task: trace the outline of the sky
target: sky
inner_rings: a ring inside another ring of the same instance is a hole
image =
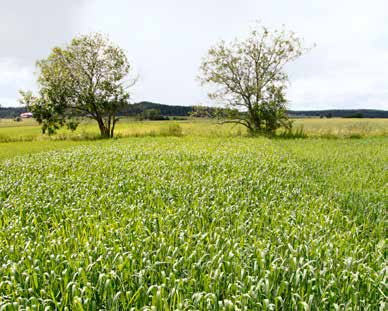
[[[136,102],[145,100],[170,105],[213,105],[207,97],[207,90],[201,86],[197,78],[201,61],[209,48],[220,40],[230,41],[245,36],[256,21],[273,29],[279,28],[283,25],[303,39],[305,46],[313,48],[286,68],[290,78],[290,83],[287,92],[288,108],[298,110],[323,109],[354,109],[359,108],[388,109],[388,1],[384,0],[188,0],[65,0],[0,0],[0,106],[18,106],[18,89],[37,91],[35,64],[37,60],[47,57],[54,46],[65,46],[74,36],[96,32],[102,32],[125,50],[134,70],[139,77],[138,83],[131,91],[131,101]]]

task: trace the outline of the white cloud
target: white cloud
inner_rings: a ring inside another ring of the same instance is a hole
[[[16,102],[14,97],[0,97],[0,107],[6,107],[13,106],[13,107],[17,106],[17,102]]]
[[[316,77],[308,79],[302,79],[294,81],[289,91],[290,104],[293,109],[328,109],[337,108],[341,109],[364,108],[368,106],[381,109],[387,108],[386,99],[388,95],[388,90],[383,89],[373,80],[366,76],[352,76],[344,74],[342,75],[339,74],[326,77]]]
[[[17,59],[9,58],[1,58],[0,61],[0,106],[18,106],[18,90],[23,89],[32,89],[35,87],[34,82],[35,79],[34,74],[34,68],[30,66],[22,65]]]
[[[263,24],[276,27],[282,24],[304,38],[307,46],[316,43],[316,47],[288,67],[291,83],[289,91],[292,109],[352,108],[356,107],[388,109],[387,81],[388,72],[388,29],[385,24],[388,19],[388,4],[386,0],[297,0],[293,1],[277,0],[268,1],[260,0],[198,0],[187,1],[171,0],[161,1],[153,0],[135,1],[117,0],[113,3],[102,0],[84,0],[80,2],[70,0],[70,5],[62,5],[58,10],[49,0],[37,0],[32,6],[21,6],[22,0],[15,0],[16,5],[3,1],[0,6],[0,21],[5,21],[7,25],[0,34],[0,43],[7,48],[0,50],[0,57],[17,58],[13,65],[0,65],[0,96],[7,98],[17,97],[17,90],[33,83],[32,68],[37,57],[45,57],[54,44],[66,43],[74,34],[95,31],[105,32],[125,49],[141,78],[133,96],[133,100],[151,100],[166,104],[183,105],[193,105],[199,102],[210,104],[206,97],[206,90],[200,87],[196,79],[201,58],[212,44],[221,39],[230,40],[247,32],[253,21],[260,20]]]
[[[33,78],[33,67],[28,66],[24,66],[20,64],[18,64],[17,60],[8,58],[3,58],[5,59],[0,59],[0,85],[8,85],[17,82],[30,82]]]

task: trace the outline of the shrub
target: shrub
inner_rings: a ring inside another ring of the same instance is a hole
[[[66,121],[66,124],[67,128],[73,132],[76,130],[79,124],[79,121],[78,121],[74,119],[69,119],[71,120]]]
[[[161,128],[160,133],[161,136],[176,136],[178,137],[183,136],[183,131],[182,127],[178,124],[172,124],[165,128]]]

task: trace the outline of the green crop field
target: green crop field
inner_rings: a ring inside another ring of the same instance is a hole
[[[25,130],[33,139],[27,142],[19,141],[0,144],[0,310],[317,310],[387,310],[387,283],[386,236],[388,137],[384,135],[388,124],[383,121],[328,120],[298,120],[313,137],[301,139],[274,139],[245,137],[241,129],[191,121],[179,122],[180,129],[177,133],[173,122],[144,122],[137,126],[123,122],[118,130],[124,136],[139,136],[108,140],[61,140],[61,133],[49,140],[39,134],[39,128],[33,124],[21,126],[21,132],[4,125],[3,137],[22,137]],[[359,139],[328,139],[335,137],[350,137],[357,132]],[[83,124],[78,132],[86,131],[92,124]]]
[[[209,120],[161,121],[138,121],[128,118],[122,118],[118,124],[116,130],[116,136],[121,137],[146,136],[169,136],[169,127],[179,125],[182,131],[181,134],[185,136],[221,136],[225,137],[246,136],[246,130],[241,126],[226,124],[221,125],[217,121]],[[323,119],[311,118],[309,119],[294,119],[294,126],[295,131],[302,130],[306,136],[313,137],[340,138],[359,137],[375,137],[388,136],[388,119]],[[33,119],[25,119],[21,122],[17,122],[7,119],[0,119],[0,143],[5,142],[55,140],[85,140],[98,138],[99,132],[95,122],[90,120],[83,120],[77,130],[74,132],[64,129],[59,130],[57,134],[50,137],[41,134],[39,125]]]

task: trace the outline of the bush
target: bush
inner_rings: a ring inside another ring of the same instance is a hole
[[[178,124],[172,124],[167,127],[169,128],[161,128],[160,133],[161,136],[176,136],[178,137],[183,136],[183,131],[182,127]]]
[[[69,119],[71,120],[67,120],[66,123],[67,129],[71,130],[73,132],[76,130],[80,122],[74,119]]]
[[[159,109],[146,109],[143,114],[143,119],[148,120],[169,120],[169,118],[162,115]]]

